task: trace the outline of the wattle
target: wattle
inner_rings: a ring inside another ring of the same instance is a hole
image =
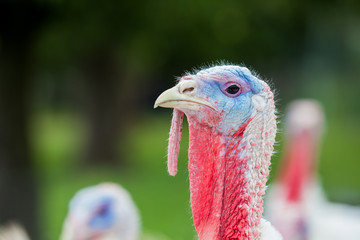
[[[236,133],[231,136],[225,135],[214,128],[198,124],[199,123],[189,120],[190,139],[189,154],[189,167],[191,199],[194,223],[200,239],[241,239],[249,237],[250,233],[249,230],[252,225],[258,224],[259,218],[254,223],[249,218],[249,207],[252,197],[248,190],[247,177],[244,176],[248,168],[247,162],[251,157],[245,156],[239,159],[240,152],[247,147],[241,141],[245,130],[251,119],[240,127]],[[262,206],[261,209],[256,209],[262,213]]]

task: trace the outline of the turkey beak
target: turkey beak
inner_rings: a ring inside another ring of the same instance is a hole
[[[158,106],[166,108],[175,108],[182,109],[199,110],[199,106],[206,106],[214,110],[215,110],[211,103],[204,99],[199,97],[195,93],[197,92],[198,84],[193,80],[182,80],[175,86],[163,92],[157,99],[154,104],[154,108],[157,108]]]

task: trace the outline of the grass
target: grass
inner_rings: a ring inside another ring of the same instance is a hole
[[[185,123],[179,157],[178,174],[174,177],[168,176],[166,166],[166,152],[168,133],[170,126],[170,111],[163,111],[158,115],[147,115],[139,116],[137,121],[128,126],[128,132],[123,136],[126,152],[123,156],[129,164],[124,169],[120,166],[100,166],[91,168],[80,164],[86,143],[87,129],[85,122],[77,115],[65,112],[59,113],[45,113],[34,116],[32,128],[32,139],[38,179],[41,192],[40,201],[40,220],[44,239],[58,239],[67,210],[68,203],[75,192],[84,187],[107,181],[119,183],[125,187],[131,194],[138,207],[141,214],[143,231],[147,233],[161,233],[174,240],[193,239],[195,234],[191,217],[187,171],[187,160],[188,132]],[[329,121],[321,155],[320,171],[325,189],[332,200],[344,201],[360,205],[360,176],[357,171],[360,167],[358,140],[360,133],[360,127],[357,121],[349,119],[338,119],[333,121]],[[277,160],[281,154],[281,135],[279,135],[278,153],[273,158],[273,176],[276,170]]]
[[[79,164],[84,149],[86,138],[86,128],[80,118],[68,113],[58,113],[56,114],[42,114],[34,117],[33,132],[33,147],[36,160],[37,175],[41,192],[40,200],[40,218],[44,239],[58,239],[61,231],[63,221],[66,216],[68,203],[75,192],[84,187],[108,181],[119,183],[125,187],[131,194],[137,205],[141,214],[143,231],[147,233],[156,234],[161,233],[173,239],[192,239],[195,234],[192,223],[188,189],[186,152],[187,138],[186,130],[179,158],[179,171],[176,177],[169,176],[166,167],[166,152],[168,132],[170,125],[170,114],[158,118],[144,117],[145,121],[136,122],[125,136],[128,152],[124,154],[128,163],[125,170],[119,166],[101,166],[92,168]]]

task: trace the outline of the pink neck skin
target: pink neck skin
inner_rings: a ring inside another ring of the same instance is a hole
[[[313,173],[315,166],[314,159],[314,142],[309,131],[305,130],[296,134],[290,141],[290,146],[288,147],[283,160],[286,164],[282,172],[281,178],[280,180],[283,186],[285,186],[286,196],[287,201],[294,202],[298,202],[302,200],[303,194],[307,183],[310,183],[313,177]]]
[[[200,240],[251,239],[256,239],[259,233],[255,230],[250,232],[250,228],[259,224],[262,213],[262,200],[254,207],[252,199],[255,193],[249,191],[248,186],[249,181],[246,173],[249,169],[248,162],[252,160],[250,155],[241,153],[247,148],[250,148],[250,144],[245,144],[242,142],[244,131],[251,120],[242,125],[234,135],[230,136],[226,136],[212,128],[198,123],[189,119],[190,142],[189,151],[189,169],[190,181],[191,201],[194,223]],[[257,182],[259,192],[259,196],[264,194],[265,183],[261,182]],[[259,166],[253,167],[259,169]]]

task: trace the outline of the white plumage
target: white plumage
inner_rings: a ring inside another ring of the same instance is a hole
[[[118,185],[111,183],[104,183],[98,185],[80,190],[72,199],[69,206],[69,212],[64,224],[61,239],[64,240],[85,240],[89,239],[110,240],[134,240],[138,239],[140,230],[140,218],[136,207],[127,191]]]

